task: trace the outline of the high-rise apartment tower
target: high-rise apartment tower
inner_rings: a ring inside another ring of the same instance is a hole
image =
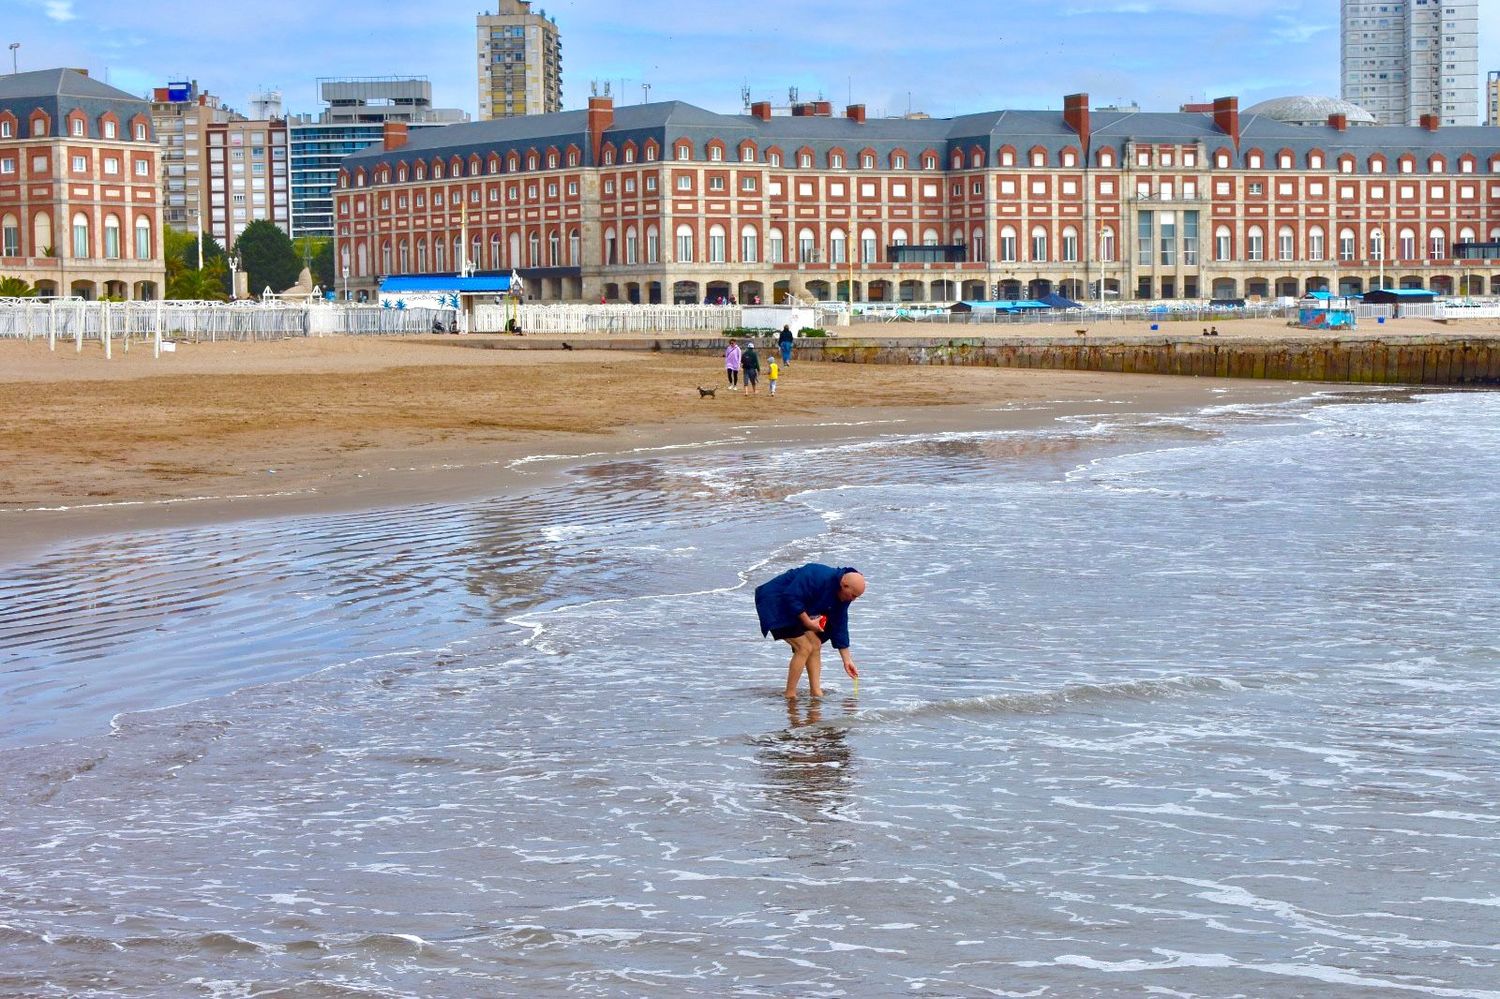
[[[1417,125],[1424,115],[1437,115],[1443,125],[1473,125],[1479,121],[1478,0],[1342,0],[1342,96],[1370,111],[1382,125]]]
[[[534,13],[529,0],[499,0],[498,12],[480,14],[477,18],[478,103],[480,120],[556,112],[562,109],[561,45],[556,21],[547,17],[544,10]]]
[[[1488,74],[1487,89],[1487,112],[1486,124],[1493,126],[1500,126],[1500,71],[1492,71]]]

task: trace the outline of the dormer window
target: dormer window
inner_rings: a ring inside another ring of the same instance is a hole
[[[85,133],[84,122],[78,118],[73,118],[70,123],[70,135],[77,137],[82,137]]]

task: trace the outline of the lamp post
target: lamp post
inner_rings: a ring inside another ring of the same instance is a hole
[[[341,270],[343,282],[343,299],[347,302],[349,298],[348,280],[350,275],[350,271],[348,266],[344,265]]]
[[[20,42],[11,42],[8,47],[11,53],[13,62],[13,75],[18,75],[18,50],[20,46]]]
[[[233,250],[227,256],[227,264],[230,272],[231,280],[231,284],[230,297],[232,302],[237,299],[237,273],[241,262],[237,250]]]

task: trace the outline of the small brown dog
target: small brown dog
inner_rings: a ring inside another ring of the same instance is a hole
[[[700,395],[700,399],[706,397],[716,397],[716,388],[704,388],[700,386],[698,389]]]

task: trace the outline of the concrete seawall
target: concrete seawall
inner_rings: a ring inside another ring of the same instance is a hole
[[[1188,336],[988,337],[847,337],[798,339],[795,357],[812,361],[898,365],[950,365],[1379,384],[1444,385],[1500,385],[1500,336],[1422,334],[1417,336],[1349,336],[1317,340],[1268,337],[1205,338]],[[722,336],[578,338],[577,348],[721,355],[726,341]],[[463,345],[504,349],[561,349],[555,338],[468,339]]]

